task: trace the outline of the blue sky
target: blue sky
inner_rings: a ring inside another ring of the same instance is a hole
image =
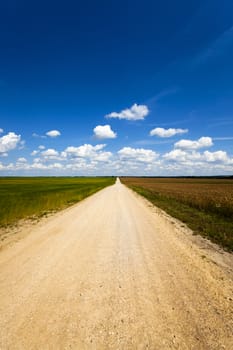
[[[229,0],[176,1],[170,0],[133,0],[40,1],[40,2],[12,0],[0,3],[0,175],[170,175],[228,175],[233,173],[233,1]]]

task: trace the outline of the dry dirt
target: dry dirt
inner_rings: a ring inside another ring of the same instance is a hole
[[[199,244],[183,225],[166,215],[117,181],[115,185],[101,191],[69,209],[32,228],[30,234],[4,248],[0,253],[0,349],[55,349],[118,349],[122,350],[133,349],[191,349],[206,350],[233,349],[233,303],[232,256],[215,250],[204,243]]]

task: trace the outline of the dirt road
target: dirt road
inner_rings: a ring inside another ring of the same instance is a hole
[[[133,349],[199,349],[233,349],[233,287],[231,271],[220,266],[186,234],[185,229],[117,181],[115,185],[107,188],[69,209],[48,219],[42,224],[33,228],[31,233],[16,243],[0,251],[0,349],[57,349],[118,349],[122,350]]]

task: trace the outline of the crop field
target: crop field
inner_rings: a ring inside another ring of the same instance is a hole
[[[68,177],[36,177],[8,177],[0,179],[0,226],[6,226],[10,224],[14,224],[21,219],[30,218],[37,218],[48,214],[48,213],[62,209],[79,201],[105,187],[111,185],[115,182],[115,178],[111,177],[76,178]]]
[[[221,245],[227,249],[233,252],[233,179],[218,178],[152,178],[122,177],[121,181],[128,186],[151,201],[152,203],[166,211],[169,214],[179,219],[184,222],[196,233],[209,238],[213,241]]]

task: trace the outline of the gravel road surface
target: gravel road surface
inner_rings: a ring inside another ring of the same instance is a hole
[[[32,228],[30,234],[0,250],[0,349],[18,349],[22,350],[43,349],[91,349],[117,349],[121,350],[136,349],[156,349],[208,350],[233,349],[233,287],[232,272],[229,266],[224,266],[222,253],[209,254],[206,250],[196,243],[185,227],[156,208],[124,186],[117,180],[116,184],[104,189],[80,203],[49,218]]]

